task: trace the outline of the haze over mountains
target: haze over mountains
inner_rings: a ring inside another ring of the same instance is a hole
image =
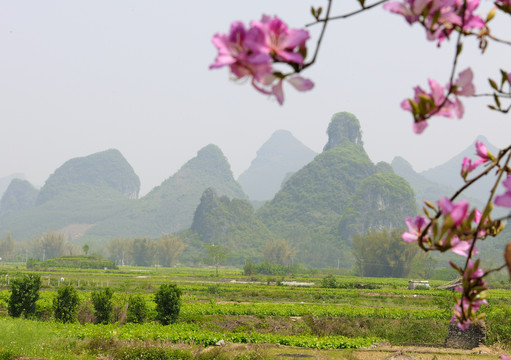
[[[113,149],[67,161],[50,176],[40,191],[25,180],[9,178],[10,182],[0,202],[0,235],[10,231],[17,241],[31,239],[47,231],[64,232],[69,240],[81,244],[86,243],[100,247],[109,240],[120,237],[140,237],[157,238],[173,232],[183,239],[190,255],[205,243],[223,244],[231,250],[231,262],[244,263],[248,259],[261,260],[264,244],[275,239],[286,239],[296,250],[295,260],[313,266],[352,266],[351,236],[369,229],[400,228],[404,226],[403,217],[415,215],[423,200],[435,200],[453,192],[463,156],[475,157],[473,146],[446,164],[419,174],[403,158],[395,158],[392,163],[372,163],[364,149],[358,118],[348,113],[338,113],[333,116],[327,131],[328,141],[322,153],[316,154],[284,130],[277,131],[261,147],[248,169],[235,181],[228,160],[216,145],[207,145],[175,173],[143,197],[139,199],[140,180],[121,153]],[[254,200],[264,205],[256,211],[251,204]],[[476,189],[472,194],[482,198]],[[491,151],[493,147],[485,141]]]
[[[282,182],[292,174],[314,159],[317,153],[305,146],[288,131],[284,130],[277,130],[261,147],[257,152],[257,156],[252,162],[249,168],[239,176],[238,181],[247,195],[252,200],[260,201],[272,199],[275,194],[282,187]]]

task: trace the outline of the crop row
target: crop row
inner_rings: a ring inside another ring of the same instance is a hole
[[[422,320],[426,319],[437,320],[448,320],[451,316],[450,310],[430,309],[392,308],[370,307],[362,307],[347,305],[335,305],[327,304],[323,305],[313,304],[252,303],[251,304],[233,303],[196,303],[184,303],[180,312],[184,315],[244,315],[267,316],[301,316],[310,315],[316,317],[343,317],[354,318],[363,317],[393,319],[411,319]]]
[[[46,333],[51,333],[54,338],[89,339],[102,338],[107,339],[134,340],[163,340],[178,343],[201,344],[205,346],[213,345],[222,340],[233,343],[268,343],[319,349],[340,349],[366,347],[381,340],[374,337],[365,337],[349,338],[342,336],[329,336],[319,337],[312,335],[290,335],[251,333],[222,333],[200,330],[196,325],[181,323],[165,326],[153,323],[139,324],[127,324],[123,326],[114,325],[72,324],[64,324],[52,322],[34,322],[29,326],[34,329],[38,328]],[[11,319],[0,319],[0,332],[6,331],[10,333],[15,332],[16,327],[23,326],[20,322],[31,322],[31,320]]]

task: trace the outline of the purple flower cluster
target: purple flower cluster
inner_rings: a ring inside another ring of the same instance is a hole
[[[260,21],[252,21],[248,30],[242,22],[232,22],[229,34],[215,34],[212,40],[218,51],[215,61],[209,68],[213,69],[228,66],[236,79],[249,78],[255,89],[264,94],[275,96],[278,102],[282,104],[284,100],[283,87],[283,81],[287,76],[275,70],[272,64],[279,63],[286,63],[292,66],[295,70],[304,64],[304,56],[306,52],[306,42],[310,37],[308,31],[301,29],[291,29],[277,16],[271,17],[264,15]],[[305,91],[313,88],[313,82],[300,76],[293,76],[286,80],[299,91]]]

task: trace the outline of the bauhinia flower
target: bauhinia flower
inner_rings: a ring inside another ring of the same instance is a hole
[[[465,96],[469,97],[475,95],[475,87],[473,84],[473,71],[469,68],[460,73],[457,78],[455,82],[451,86],[451,90],[455,97],[454,106],[454,111],[456,112],[456,116],[459,118],[463,117],[464,111],[464,107],[460,100],[459,100],[458,96]]]
[[[304,62],[304,55],[306,51],[306,42],[310,37],[306,30],[289,29],[285,23],[277,17],[270,18],[264,14],[260,22],[253,21],[248,29],[240,22],[232,23],[229,34],[216,34],[213,38],[213,44],[218,48],[218,54],[214,63],[209,67],[212,69],[228,66],[236,79],[248,77],[255,89],[264,94],[275,96],[280,105],[284,100],[282,84],[285,78],[295,89],[302,91],[310,90],[314,86],[313,82],[300,76],[293,76]],[[286,63],[294,69],[292,74],[283,74],[275,70],[272,64],[276,63]]]
[[[453,224],[453,226],[457,226],[461,224],[469,215],[468,211],[469,205],[468,201],[461,201],[457,203],[453,203],[449,198],[443,197],[438,203],[439,207],[442,212],[444,217],[451,217]]]
[[[269,54],[276,60],[290,63],[303,64],[304,60],[303,54],[299,52],[305,48],[305,43],[310,37],[308,31],[301,29],[289,29],[282,20],[275,16],[272,18],[264,14],[261,21],[255,21],[251,22],[252,29],[259,29],[262,38],[257,41],[250,44],[256,51]]]
[[[495,205],[501,206],[504,207],[511,207],[511,175],[508,175],[506,180],[502,181],[503,186],[508,190],[503,194],[495,197],[495,202],[494,200]]]
[[[444,87],[436,81],[432,79],[428,79],[428,81],[431,91],[427,92],[419,86],[414,88],[414,98],[401,101],[401,108],[411,112],[414,118],[413,131],[418,134],[422,133],[427,126],[427,121],[430,117],[435,116],[454,117],[453,111],[457,118],[461,118],[464,113],[464,109],[463,105],[459,99],[459,96],[473,96],[475,93],[475,88],[473,84],[473,74],[470,67],[460,73],[454,83],[449,83]],[[453,100],[449,99],[448,96],[453,96]],[[465,166],[470,167],[468,163]]]
[[[463,158],[462,165],[461,176],[465,179],[467,175],[480,165],[486,162],[491,160],[495,160],[495,157],[489,152],[484,144],[480,141],[476,141],[475,145],[476,149],[476,153],[480,158],[474,162],[468,158]]]
[[[405,0],[402,2],[389,2],[384,5],[384,9],[403,16],[410,25],[418,21],[425,27],[428,40],[438,40],[438,47],[443,40],[447,39],[454,29],[463,27],[462,30],[467,31],[484,27],[485,23],[483,19],[473,13],[479,5],[479,0],[467,0],[465,5],[464,0]],[[497,0],[500,1],[510,1],[508,0]]]
[[[462,273],[464,287],[456,287],[454,290],[462,295],[459,299],[455,294],[456,303],[454,307],[454,312],[451,322],[457,322],[457,326],[462,330],[466,330],[470,325],[471,323],[479,318],[476,313],[482,305],[489,305],[486,299],[487,295],[487,282],[482,281],[485,274],[483,270],[479,268],[479,261],[473,262],[472,260],[468,260],[468,264],[464,272],[457,266],[450,261],[450,265],[457,270]]]
[[[423,216],[417,216],[413,219],[408,216],[405,220],[407,226],[409,231],[402,234],[402,239],[407,242],[413,242],[417,241],[419,237],[430,222],[430,220]]]
[[[444,89],[439,83],[432,79],[427,79],[431,90],[430,94],[419,86],[414,88],[414,99],[407,99],[402,101],[401,108],[412,112],[415,120],[413,129],[415,133],[420,134],[427,126],[426,119],[434,114],[447,117],[452,117],[452,109],[453,103],[445,98]]]

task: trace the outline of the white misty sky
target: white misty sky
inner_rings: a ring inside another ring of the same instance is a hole
[[[413,133],[411,116],[398,107],[402,100],[413,95],[413,86],[420,85],[426,89],[429,75],[443,84],[447,83],[454,43],[445,43],[440,49],[425,40],[424,31],[417,26],[411,27],[400,17],[378,9],[348,20],[331,22],[316,66],[302,74],[315,82],[315,89],[308,93],[299,93],[286,86],[284,106],[258,93],[248,84],[232,83],[227,69],[207,70],[217,54],[210,38],[217,32],[227,32],[233,20],[258,20],[262,14],[279,15],[292,27],[298,28],[311,21],[310,6],[326,5],[326,1],[259,0],[255,1],[218,0],[214,1],[46,0],[0,1],[0,41],[2,52],[0,59],[0,177],[21,171],[35,186],[42,186],[50,174],[67,160],[112,148],[119,149],[141,178],[143,194],[173,174],[201,148],[210,143],[218,145],[230,161],[235,178],[248,167],[259,147],[278,129],[286,129],[306,145],[319,153],[327,140],[326,129],[333,113],[347,111],[355,114],[361,122],[366,150],[373,161],[391,161],[395,155],[403,156],[419,171],[442,163],[464,149],[481,133],[497,146],[506,146],[510,139],[510,117],[486,111],[485,100],[465,101],[467,112],[463,120],[437,118],[421,137]],[[486,75],[498,76],[498,69],[509,56],[509,48],[491,43],[486,55],[480,56],[476,41],[466,42],[460,71],[473,64],[478,92],[488,92]],[[320,27],[311,27],[310,50],[312,54]],[[333,13],[346,12],[346,1],[336,0]],[[497,17],[493,30],[497,35],[506,36]]]

